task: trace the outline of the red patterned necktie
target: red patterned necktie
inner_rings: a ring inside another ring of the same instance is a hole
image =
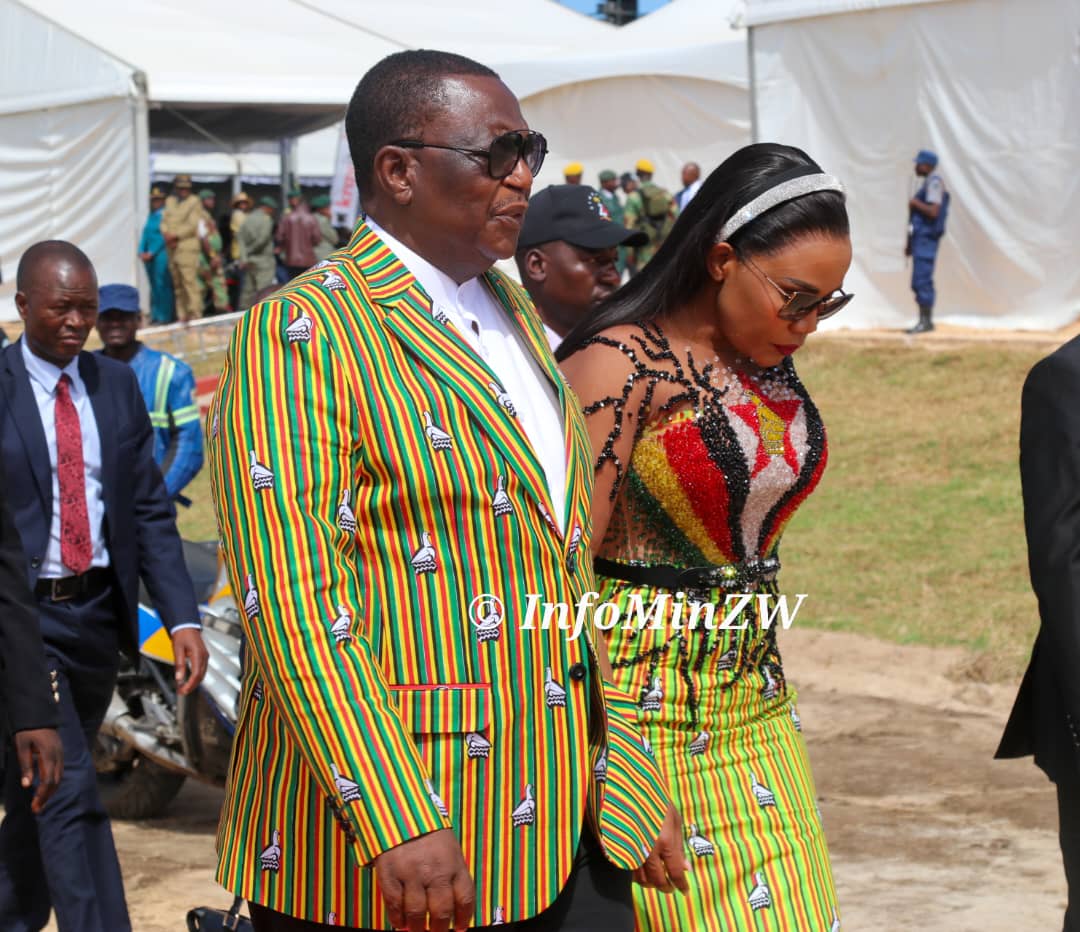
[[[70,393],[71,378],[64,373],[57,384],[55,406],[55,425],[59,487],[61,556],[63,564],[77,574],[85,573],[90,567],[92,556],[92,543],[90,537],[81,428],[79,418]]]

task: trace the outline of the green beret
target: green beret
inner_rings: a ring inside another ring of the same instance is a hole
[[[288,192],[288,198],[296,198],[303,197],[303,191],[298,187],[292,187]]]
[[[330,197],[324,194],[325,195],[319,195],[311,199],[310,207],[318,209],[321,208],[328,207],[330,203]]]
[[[617,176],[615,172],[611,170],[604,170],[599,173],[599,179],[600,183],[616,180]]]
[[[217,197],[214,191],[210,189],[202,189],[199,193],[199,199],[202,200],[213,197]]]
[[[273,209],[278,209],[278,201],[274,198],[270,196],[262,196],[258,202],[259,206],[269,207]]]

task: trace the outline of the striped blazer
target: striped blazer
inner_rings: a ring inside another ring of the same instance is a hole
[[[370,863],[379,853],[428,831],[453,828],[477,885],[476,925],[527,919],[549,906],[568,878],[584,819],[590,819],[610,860],[622,868],[638,867],[658,836],[667,805],[656,766],[636,727],[634,702],[601,681],[588,638],[571,639],[559,626],[522,628],[531,594],[572,605],[595,586],[589,554],[591,453],[578,403],[556,368],[526,293],[494,270],[484,277],[557,391],[564,420],[567,487],[564,535],[554,520],[544,472],[496,376],[449,324],[433,315],[430,298],[381,240],[362,223],[349,244],[247,313],[235,331],[210,416],[209,458],[223,548],[246,628],[248,660],[219,838],[219,883],[250,900],[306,920],[389,929]]]

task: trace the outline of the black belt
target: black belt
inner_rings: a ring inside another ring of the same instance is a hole
[[[735,591],[743,590],[760,582],[774,580],[780,568],[779,557],[771,556],[765,558],[730,564],[692,567],[681,567],[666,565],[627,564],[600,558],[594,558],[594,569],[597,574],[636,584],[671,590],[720,588]]]
[[[56,578],[39,578],[35,586],[35,596],[56,602],[89,597],[100,593],[111,586],[113,579],[111,569],[107,567],[95,567],[82,574]]]

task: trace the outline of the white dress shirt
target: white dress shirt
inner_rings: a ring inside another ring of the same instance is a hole
[[[545,322],[543,322],[544,331],[549,344],[549,346],[553,354],[557,350],[563,339],[564,338],[555,331]]]
[[[566,472],[564,426],[557,391],[518,335],[506,312],[481,278],[476,277],[459,285],[450,277],[381,228],[372,218],[368,217],[366,223],[387,245],[418,282],[432,300],[434,310],[443,312],[463,338],[478,354],[498,378],[502,389],[510,396],[523,429],[544,471],[556,521],[561,531],[565,531]]]
[[[77,358],[62,369],[32,353],[25,339],[20,338],[21,350],[44,431],[51,465],[52,510],[48,545],[40,572],[40,578],[53,578],[73,575],[73,571],[62,563],[60,535],[60,495],[57,462],[57,442],[55,424],[56,387],[63,373],[71,379],[70,395],[79,419],[81,431],[90,537],[92,542],[92,567],[108,567],[110,563],[103,527],[104,512],[101,443],[96,420],[85,385],[79,374]]]

